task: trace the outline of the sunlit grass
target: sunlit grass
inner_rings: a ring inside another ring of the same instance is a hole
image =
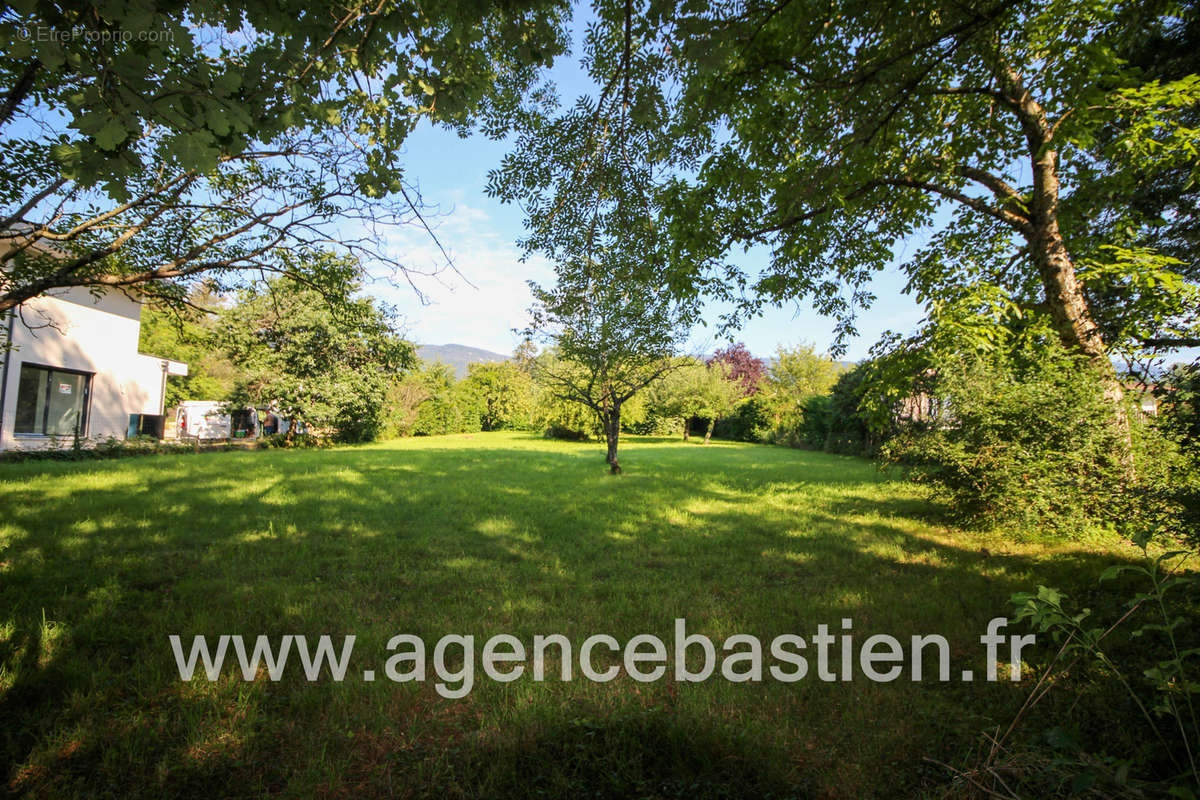
[[[622,478],[609,477],[598,447],[502,433],[412,440],[328,451],[231,452],[81,464],[39,463],[0,466],[0,713],[8,790],[37,796],[304,795],[684,797],[707,796],[907,796],[943,777],[922,755],[951,761],[973,748],[979,731],[1009,719],[1026,688],[1009,684],[823,682],[732,684],[718,679],[700,684],[520,680],[503,685],[480,678],[464,700],[443,700],[431,685],[359,681],[362,669],[382,670],[387,640],[396,633],[418,633],[430,645],[443,634],[567,635],[576,645],[593,633],[671,635],[676,616],[716,640],[734,633],[806,635],[850,616],[855,635],[940,633],[951,641],[954,670],[984,668],[978,639],[989,619],[1009,613],[1008,595],[1043,582],[1087,594],[1104,565],[1134,552],[1119,545],[1023,543],[943,527],[916,491],[861,460],[761,446],[634,439],[624,445]],[[346,683],[307,682],[297,668],[280,681],[178,680],[168,635],[357,634],[354,663]]]

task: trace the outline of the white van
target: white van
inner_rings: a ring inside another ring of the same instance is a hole
[[[249,439],[257,438],[260,430],[257,411],[253,408],[236,410],[231,413],[222,410],[226,403],[218,401],[184,401],[176,408],[176,429],[178,438],[197,438],[203,440],[244,438]]]

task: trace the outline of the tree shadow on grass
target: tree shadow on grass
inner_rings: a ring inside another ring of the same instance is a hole
[[[1036,578],[1077,584],[1115,559],[1096,553],[1063,554],[1054,565],[1023,555],[994,558],[921,535],[893,521],[912,518],[912,497],[875,498],[872,469],[852,460],[742,448],[722,449],[720,459],[652,443],[633,453],[643,472],[616,481],[603,474],[586,446],[537,453],[496,447],[178,456],[126,465],[64,465],[55,476],[110,469],[124,476],[114,484],[74,486],[66,499],[48,479],[3,487],[5,522],[15,534],[1,554],[0,601],[12,631],[0,648],[0,661],[15,675],[0,701],[8,790],[46,796],[95,792],[134,796],[255,795],[308,785],[307,762],[329,751],[351,758],[355,746],[337,742],[344,714],[373,730],[385,723],[353,717],[370,709],[333,684],[294,680],[188,687],[175,674],[166,634],[358,632],[365,628],[439,636],[447,624],[503,633],[531,615],[577,640],[589,625],[662,626],[682,612],[697,628],[714,623],[766,637],[784,631],[803,633],[852,612],[860,625],[944,625],[958,655],[978,636],[978,622],[1007,611],[1007,597]],[[564,710],[547,722],[491,742],[455,746],[463,764],[434,779],[466,796],[518,797],[526,784],[549,796],[795,796],[765,753],[775,750],[705,720],[612,714],[581,721]],[[977,716],[1004,707],[1011,687],[922,686],[930,716],[959,711]],[[803,698],[828,734],[852,709],[832,690]],[[751,501],[759,486],[825,496],[791,512]],[[397,762],[409,785],[452,751]],[[882,689],[889,708],[903,709],[916,688]],[[892,736],[887,720],[877,730],[852,728],[845,735],[867,739]],[[47,642],[42,615],[67,629]],[[369,784],[363,795],[387,795],[384,784]]]
[[[803,798],[816,796],[787,774],[777,753],[733,731],[715,729],[702,720],[677,718],[658,709],[619,712],[600,719],[576,718],[524,731],[510,731],[503,740],[454,751],[455,760],[462,771],[464,795],[499,799],[536,797],[617,800],[644,798],[713,800],[729,798]]]

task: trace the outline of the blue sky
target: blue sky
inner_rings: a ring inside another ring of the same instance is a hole
[[[419,184],[424,200],[440,209],[433,223],[462,276],[444,272],[439,280],[419,280],[424,303],[409,286],[374,285],[370,291],[397,308],[404,320],[406,336],[421,344],[463,344],[510,354],[521,339],[512,330],[524,327],[531,298],[525,281],[553,282],[553,266],[535,255],[523,263],[515,241],[524,234],[520,210],[487,197],[484,191],[488,170],[498,165],[508,146],[479,135],[466,139],[426,124],[410,135],[407,146],[408,178]],[[898,246],[895,260],[869,287],[876,299],[871,308],[861,312],[857,322],[858,336],[847,342],[846,360],[862,360],[885,331],[911,334],[925,316],[922,308],[904,290],[906,279],[896,263],[925,243],[929,230]],[[760,356],[771,356],[777,347],[809,342],[824,350],[833,344],[833,321],[816,314],[807,303],[799,302],[768,311],[731,334]],[[427,269],[441,262],[440,254],[426,232],[414,227],[396,231],[391,244],[414,265]],[[574,55],[560,57],[550,74],[564,103],[593,88]],[[702,310],[710,326],[696,329],[687,349],[692,352],[710,352],[729,340],[717,336],[714,326],[724,309],[711,303]],[[755,274],[765,266],[769,253],[762,247],[743,256],[740,264],[747,274]],[[1167,363],[1197,358],[1200,348],[1172,353]],[[580,33],[587,19],[575,20],[575,54],[579,52]],[[934,227],[949,221],[949,208],[935,214]],[[1017,164],[1019,176],[1024,178],[1024,166]]]
[[[461,276],[444,271],[439,280],[423,279],[416,284],[424,296],[424,304],[410,287],[377,283],[369,290],[400,311],[409,337],[421,344],[463,344],[508,354],[520,341],[511,329],[523,327],[531,299],[525,281],[553,282],[553,266],[536,256],[523,263],[515,242],[523,233],[521,210],[487,197],[484,190],[488,170],[498,165],[507,146],[478,135],[463,140],[452,132],[424,125],[411,135],[407,144],[407,176],[419,185],[425,202],[439,207],[434,223],[439,238],[450,253]],[[825,350],[833,343],[833,322],[816,314],[807,304],[802,303],[768,311],[731,335],[759,355],[770,356],[778,346],[810,342]],[[894,267],[879,275],[872,287],[878,301],[858,319],[859,337],[849,342],[848,359],[861,360],[886,329],[909,334],[924,315],[912,298],[903,294],[905,277]],[[425,232],[414,228],[394,232],[392,246],[412,264],[428,269],[439,262],[436,247]],[[574,55],[561,57],[551,74],[565,103],[591,88]],[[688,350],[711,351],[725,342],[713,328],[723,309],[710,303],[702,312],[710,327],[696,329]],[[765,266],[767,253],[755,251],[742,258],[742,267],[751,275]]]
[[[521,210],[485,196],[486,172],[501,160],[506,146],[477,135],[463,141],[451,132],[424,127],[409,138],[409,176],[418,182],[425,201],[438,207],[439,214],[431,220],[442,243],[447,248],[461,277],[445,270],[438,278],[417,281],[426,302],[422,303],[411,287],[376,284],[370,291],[397,308],[404,319],[407,335],[422,344],[464,344],[503,353],[511,352],[520,339],[511,329],[523,326],[531,299],[525,280],[552,283],[552,265],[535,255],[523,263],[516,241],[523,233]],[[758,355],[771,355],[778,346],[810,342],[827,349],[833,342],[833,322],[816,314],[807,304],[769,310],[733,335]],[[860,315],[859,336],[850,342],[847,359],[860,360],[886,329],[908,334],[924,315],[913,299],[902,293],[906,278],[894,267],[879,275],[872,287],[878,299],[872,308]],[[393,246],[411,263],[426,270],[439,262],[436,247],[424,231],[414,228],[395,232]],[[690,349],[710,350],[722,343],[713,328],[723,308],[710,303],[703,311],[711,326],[695,330]],[[751,273],[765,265],[766,253],[755,251],[743,257],[743,266]]]

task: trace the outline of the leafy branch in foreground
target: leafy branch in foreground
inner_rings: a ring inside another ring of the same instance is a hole
[[[0,273],[0,313],[50,289],[69,287],[145,292],[169,302],[183,303],[189,283],[202,274],[226,285],[278,272],[336,297],[359,276],[313,271],[327,262],[310,258],[284,260],[279,253],[336,250],[395,279],[422,268],[403,261],[388,245],[388,229],[402,223],[426,224],[420,200],[398,160],[406,137],[423,119],[465,131],[479,120],[516,113],[540,70],[562,49],[561,21],[567,7],[558,0],[519,0],[488,6],[453,0],[429,7],[406,0],[222,5],[182,0],[147,7],[143,4],[38,3],[22,0],[0,13],[0,129],[4,142],[0,195],[0,261],[14,265]]]
[[[1196,573],[1184,569],[1191,551],[1170,551],[1136,564],[1117,565],[1105,570],[1100,581],[1108,581],[1126,573],[1136,575],[1146,589],[1135,592],[1118,618],[1110,624],[1098,623],[1091,609],[1071,610],[1062,592],[1041,585],[1036,592],[1013,595],[1017,621],[1023,620],[1041,634],[1048,634],[1058,646],[1016,715],[1005,729],[988,738],[987,752],[978,766],[954,771],[958,779],[994,797],[1049,796],[1069,786],[1072,796],[1092,791],[1096,796],[1123,797],[1167,796],[1192,799],[1200,789],[1197,748],[1200,743],[1200,726],[1195,707],[1200,688],[1195,669],[1200,650],[1193,634],[1195,609],[1186,594],[1196,586]],[[1145,739],[1134,752],[1111,753],[1103,742],[1089,746],[1087,735],[1072,734],[1068,718],[1044,733],[1045,745],[1021,742],[1016,735],[1033,711],[1057,686],[1059,693],[1071,687],[1082,693],[1089,673],[1099,674],[1119,688],[1134,717],[1145,723]]]

